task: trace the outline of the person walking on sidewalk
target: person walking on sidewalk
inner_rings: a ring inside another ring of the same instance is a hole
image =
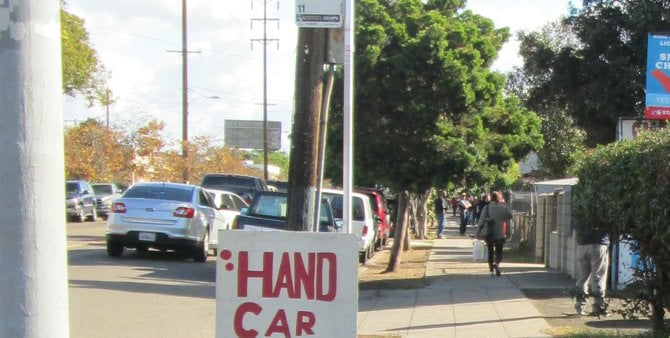
[[[455,196],[453,196],[450,201],[450,204],[452,208],[452,216],[455,217],[458,209],[458,198]]]
[[[610,241],[608,231],[600,228],[581,225],[576,227],[577,243],[576,257],[577,261],[576,272],[576,300],[575,309],[578,315],[582,315],[586,314],[587,297],[591,295],[594,300],[592,306],[592,314],[598,316],[607,315],[607,304],[605,300],[605,295],[608,267],[609,269],[609,247]]]
[[[502,193],[498,191],[490,192],[490,201],[483,209],[479,220],[477,233],[479,234],[487,219],[493,220],[488,230],[488,235],[485,239],[488,251],[488,264],[491,275],[501,276],[500,265],[503,258],[503,248],[507,235],[503,228],[503,223],[508,222],[512,217],[512,211],[505,203]]]
[[[447,198],[447,193],[443,189],[439,194],[438,198],[435,199],[435,213],[438,225],[437,230],[437,238],[442,239],[444,235],[444,229],[446,221],[446,215],[448,208],[449,202]]]
[[[466,193],[462,193],[461,198],[458,202],[458,207],[460,214],[460,224],[459,231],[461,236],[465,235],[466,231],[469,214],[469,210],[471,206]]]

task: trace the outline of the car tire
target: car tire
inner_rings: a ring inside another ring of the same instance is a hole
[[[207,259],[209,252],[209,236],[208,231],[205,231],[204,237],[203,240],[196,245],[194,255],[194,260],[198,262],[205,262]]]
[[[115,241],[112,241],[108,240],[106,246],[107,252],[109,256],[113,257],[117,257],[121,256],[124,250],[124,246],[120,243]]]
[[[370,245],[367,251],[367,259],[369,259],[373,257],[375,250],[374,245]]]
[[[363,252],[359,252],[359,263],[364,264],[366,263],[367,259],[367,251]]]
[[[87,218],[88,221],[95,222],[97,218],[97,213],[96,209],[94,209],[91,211],[91,215]]]
[[[83,207],[78,213],[77,217],[76,215],[76,220],[79,222],[84,222],[86,217],[85,216]]]

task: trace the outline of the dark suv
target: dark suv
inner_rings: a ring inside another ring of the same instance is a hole
[[[249,204],[256,192],[269,190],[265,181],[260,178],[251,176],[228,174],[208,174],[203,177],[201,184],[203,188],[217,189],[235,193],[245,199]]]
[[[66,212],[69,219],[74,219],[80,222],[86,220],[95,221],[97,216],[96,211],[96,205],[94,192],[89,182],[82,180],[68,180],[65,187],[66,195]]]

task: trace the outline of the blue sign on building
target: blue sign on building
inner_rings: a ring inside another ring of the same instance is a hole
[[[670,119],[670,35],[663,33],[649,33],[648,38],[647,65],[646,80],[645,116],[649,119]]]

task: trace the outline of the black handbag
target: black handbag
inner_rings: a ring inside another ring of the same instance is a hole
[[[490,218],[489,217],[489,206],[486,206],[486,213],[485,218],[481,226],[478,228],[477,233],[477,238],[483,240],[487,239],[492,236],[493,232],[492,228],[494,225],[494,220]]]

